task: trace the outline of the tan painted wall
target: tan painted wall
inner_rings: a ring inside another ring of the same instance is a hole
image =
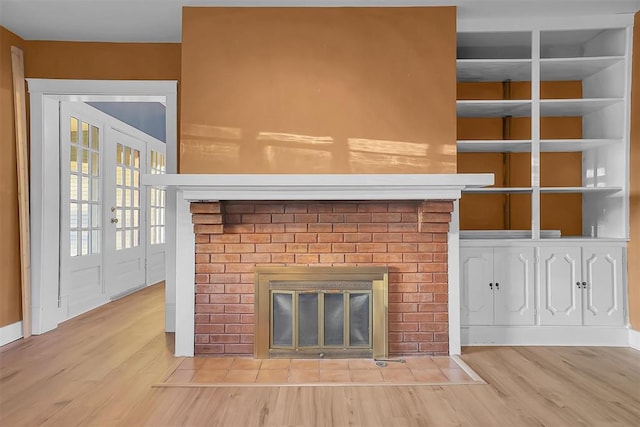
[[[181,172],[190,173],[454,173],[456,169],[456,124],[455,99],[456,11],[454,7],[430,8],[183,8]]]
[[[25,62],[26,76],[33,78],[43,78],[137,80],[180,80],[180,43],[114,43],[90,42],[34,41],[28,41]]]
[[[21,303],[19,235],[18,202],[17,177],[14,120],[13,87],[11,64],[11,46],[14,45],[24,49],[24,42],[21,38],[0,26],[0,152],[0,198],[2,204],[0,210],[0,276],[0,327],[21,321]]]
[[[630,321],[633,328],[640,331],[640,11],[635,16],[633,46],[633,54],[631,124],[630,192],[630,235],[631,239],[628,248],[628,273],[629,303]]]

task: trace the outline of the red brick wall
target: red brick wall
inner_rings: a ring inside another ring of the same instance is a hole
[[[425,354],[440,355],[448,354],[448,320],[447,233],[453,205],[451,201],[383,202],[232,202],[191,204],[196,242],[195,351],[196,355],[253,355],[254,305],[254,267],[269,265],[352,265],[389,266],[389,347],[391,355]]]

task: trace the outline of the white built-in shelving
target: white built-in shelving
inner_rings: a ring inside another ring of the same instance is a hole
[[[548,206],[541,202],[541,196],[548,194],[582,194],[582,237],[593,237],[593,228],[597,229],[599,238],[627,239],[628,235],[628,176],[630,67],[632,18],[609,16],[596,19],[557,22],[557,25],[541,21],[520,27],[509,24],[503,32],[498,25],[488,25],[485,29],[476,24],[458,31],[458,47],[457,76],[459,82],[530,83],[531,91],[528,97],[519,90],[518,99],[461,99],[457,101],[457,115],[462,118],[531,118],[530,139],[458,140],[457,144],[459,153],[530,153],[531,174],[529,187],[513,186],[471,189],[465,193],[479,194],[522,193],[531,195],[531,229],[522,231],[533,239],[558,235],[541,230],[541,217]],[[559,153],[578,152],[582,154],[582,187],[570,182],[563,186],[561,172],[557,177],[540,175],[558,173],[543,166],[545,153]],[[542,138],[544,121],[562,117],[579,117],[582,124],[582,138]],[[565,99],[548,98],[544,89],[547,82],[579,82],[582,97]],[[542,186],[546,182],[553,182],[555,186]],[[504,230],[495,230],[497,236]]]
[[[462,345],[625,345],[628,336],[625,300],[624,250],[628,236],[629,182],[630,60],[633,17],[608,15],[588,18],[501,20],[469,23],[458,27],[458,81],[470,84],[461,86],[457,106],[460,134],[457,144],[460,169],[472,172],[494,172],[497,180],[495,187],[468,189],[460,202],[460,221],[474,230],[460,230],[460,312]],[[498,94],[502,99],[483,99]]]

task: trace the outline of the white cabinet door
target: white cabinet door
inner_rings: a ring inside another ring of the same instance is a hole
[[[491,325],[494,321],[493,314],[494,310],[493,303],[493,248],[461,248],[461,324],[466,325]]]
[[[535,321],[534,304],[534,252],[533,248],[494,248],[494,299],[495,325],[533,325]]]
[[[583,324],[588,325],[622,325],[624,320],[623,311],[622,258],[622,249],[618,247],[584,247],[583,252]]]
[[[541,247],[540,252],[540,325],[582,325],[581,300],[582,286],[580,282],[581,252],[580,247]]]

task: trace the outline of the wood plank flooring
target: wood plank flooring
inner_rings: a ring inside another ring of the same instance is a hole
[[[465,349],[463,358],[489,385],[368,387],[254,387],[194,388],[153,388],[174,366],[172,335],[163,333],[164,288],[156,285],[62,324],[57,330],[4,346],[0,355],[0,426],[286,426],[451,426],[640,426],[640,352],[626,348],[548,347],[494,347]]]

